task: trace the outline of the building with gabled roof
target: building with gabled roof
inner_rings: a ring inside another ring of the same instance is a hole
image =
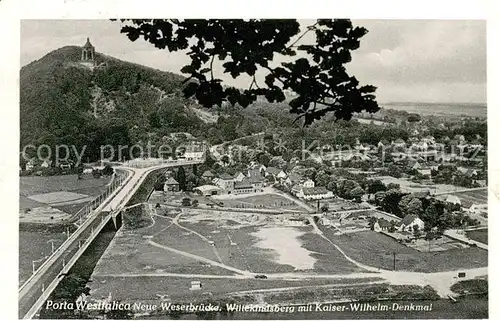
[[[251,182],[246,178],[241,181],[235,181],[234,184],[233,191],[234,189],[234,194],[243,194],[255,192],[255,191]]]
[[[212,180],[215,176],[210,170],[206,170],[202,175],[202,178],[208,180]]]
[[[332,191],[327,190],[325,187],[313,187],[309,188],[307,187],[302,187],[298,194],[297,192],[297,197],[303,198],[306,200],[315,200],[331,198],[334,196]]]
[[[173,177],[169,177],[164,184],[163,190],[165,191],[172,192],[178,192],[179,190],[179,184]]]
[[[418,230],[423,231],[425,226],[425,223],[419,218],[415,215],[411,214],[407,214],[400,222],[396,224],[397,231],[413,232],[415,228],[413,227],[418,226]]]
[[[461,205],[461,201],[459,197],[455,195],[447,195],[447,198],[446,196],[445,202],[452,204],[457,204]]]

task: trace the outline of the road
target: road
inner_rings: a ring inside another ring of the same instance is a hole
[[[474,244],[478,247],[485,250],[488,250],[488,245],[481,242],[470,239],[465,235],[463,231],[462,230],[462,235],[459,231],[461,230],[457,230],[451,229],[450,230],[446,230],[443,235],[450,237],[450,238],[458,240],[468,244]]]
[[[274,280],[290,280],[303,281],[313,279],[367,279],[366,284],[383,283],[387,283],[395,285],[415,285],[424,286],[428,285],[434,288],[439,295],[445,298],[449,295],[453,295],[450,287],[459,280],[467,280],[488,274],[488,267],[468,269],[461,269],[452,271],[429,273],[386,270],[360,263],[350,257],[337,245],[325,236],[312,220],[311,220],[315,233],[322,237],[330,243],[343,255],[345,259],[364,270],[364,272],[358,272],[346,274],[330,274],[299,272],[275,273],[266,273],[267,279]],[[135,278],[136,277],[173,277],[211,279],[253,279],[258,273],[242,270],[223,263],[219,262],[197,255],[154,242],[149,239],[149,244],[155,247],[184,256],[225,269],[236,274],[233,275],[197,274],[165,273],[133,273],[107,274],[100,274],[99,276]],[[466,277],[458,279],[458,272],[465,272]],[[249,292],[259,292],[260,290],[246,291]],[[178,215],[172,222],[179,218]]]
[[[104,218],[106,212],[111,212],[119,210],[126,205],[134,193],[140,186],[150,172],[160,168],[190,165],[200,163],[201,161],[184,161],[167,163],[147,168],[131,168],[119,166],[115,168],[130,172],[130,176],[125,181],[122,186],[109,195],[107,199],[93,211],[83,223],[40,267],[19,289],[19,318],[32,318],[38,311],[52,292],[58,285],[61,278],[57,277],[62,273],[67,273],[99,232],[106,222]],[[72,250],[75,246],[78,242],[77,252],[73,254]],[[71,253],[71,258],[66,258],[67,252]],[[91,230],[90,236],[85,235]],[[81,245],[83,239],[83,245]]]
[[[214,145],[210,147],[210,154],[218,160],[223,156],[218,150],[221,146],[235,142],[239,140],[252,137],[259,136],[264,134],[264,132],[259,132],[261,133],[256,133],[238,138],[231,141],[226,141],[223,143],[216,145]]]

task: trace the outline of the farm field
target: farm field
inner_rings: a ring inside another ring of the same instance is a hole
[[[361,263],[375,267],[392,270],[393,268],[393,253],[396,252],[396,269],[401,270],[419,272],[437,272],[462,268],[468,268],[485,267],[488,263],[488,255],[487,251],[476,248],[453,249],[442,252],[420,252],[414,249],[401,244],[389,237],[379,233],[371,231],[367,231],[342,235],[334,235],[332,229],[323,229],[324,233],[329,239],[340,247],[348,256]]]
[[[20,285],[30,277],[32,273],[32,260],[40,260],[35,263],[35,268],[37,268],[42,264],[44,260],[43,258],[51,254],[51,245],[49,240],[54,240],[54,247],[57,248],[66,239],[66,235],[62,232],[48,231],[27,231],[21,230],[19,233],[19,283]]]
[[[301,287],[306,289],[317,286],[321,288],[328,287],[343,286],[347,284],[351,284],[355,286],[360,283],[379,281],[377,278],[349,279],[333,279],[279,280],[239,279],[210,278],[170,277],[161,277],[163,276],[149,277],[138,276],[130,277],[105,277],[94,275],[90,284],[92,296],[97,299],[107,298],[111,291],[113,299],[128,302],[147,302],[149,301],[157,303],[162,296],[173,301],[184,302],[192,302],[198,300],[208,299],[212,300],[218,296],[224,295],[224,297],[230,296],[238,299],[238,302],[255,302],[255,297],[246,291],[258,290],[262,289],[289,288]],[[189,290],[191,280],[199,280],[202,284],[202,289],[198,291]],[[123,286],[132,282],[135,286]],[[105,283],[105,287],[100,285]]]
[[[224,207],[239,208],[254,208],[275,209],[279,209],[292,211],[303,212],[307,210],[295,202],[280,195],[268,193],[268,194],[251,195],[243,197],[242,195],[238,195],[238,198],[233,198],[225,197],[222,199],[213,199],[217,202],[223,202]]]
[[[322,205],[327,205],[329,210],[334,212],[339,211],[355,210],[359,210],[363,208],[361,204],[338,198],[322,200],[320,202],[320,207],[324,206]],[[309,203],[312,207],[316,207],[317,205],[317,201],[309,201]]]
[[[60,175],[58,176],[26,176],[20,177],[20,209],[22,213],[21,222],[39,221],[42,222],[52,216],[56,220],[49,223],[56,223],[67,218],[76,213],[86,204],[104,191],[109,182],[108,178],[95,179],[93,178],[85,178],[78,180],[76,175]],[[45,208],[42,214],[39,210],[32,210],[39,208]],[[70,215],[61,215],[60,211]]]
[[[402,191],[409,193],[422,192],[429,191],[433,193],[451,193],[462,188],[456,186],[443,184],[438,184],[426,185],[418,183],[412,182],[411,180],[402,178],[397,178],[390,176],[377,176],[372,179],[378,179],[382,181],[385,185],[392,183],[399,184]]]
[[[474,204],[487,204],[488,202],[488,192],[486,188],[482,189],[476,190],[462,192],[452,193],[450,193],[450,195],[454,195],[458,197],[462,202],[463,200],[472,202]]]
[[[141,289],[143,283],[157,282],[158,292],[164,291],[179,274],[187,277],[179,277],[179,290],[189,285],[189,280],[195,280],[197,275],[201,275],[207,284],[215,284],[211,292],[218,286],[222,292],[228,289],[234,291],[261,288],[262,280],[247,277],[249,273],[266,274],[295,272],[315,274],[325,272],[332,274],[343,274],[364,271],[345,259],[341,253],[316,234],[311,226],[297,227],[286,227],[269,224],[265,221],[251,219],[255,214],[239,213],[222,213],[234,219],[221,219],[215,215],[191,214],[187,211],[181,214],[165,216],[156,214],[157,209],[149,203],[142,215],[153,214],[148,226],[137,229],[121,229],[108,247],[95,268],[92,279],[114,283],[118,279],[125,279],[135,283],[133,288]],[[307,285],[311,282],[304,282],[280,280],[268,280],[280,286],[294,284]],[[235,286],[235,282],[243,282],[245,287]],[[322,284],[329,280],[314,280]],[[117,282],[116,287],[124,287]],[[100,281],[95,281],[97,288]],[[227,286],[220,286],[221,281]],[[232,277],[229,283],[227,277]]]
[[[77,175],[60,175],[58,176],[26,176],[20,177],[20,194],[28,197],[33,195],[40,194],[63,191],[71,192],[77,192],[81,189],[86,189],[86,193],[79,192],[83,194],[88,194],[90,190],[97,190],[108,183],[108,178],[103,178],[97,179],[91,178],[87,178],[79,180],[77,179]]]
[[[480,230],[467,231],[466,233],[467,237],[468,237],[473,240],[486,244],[488,244],[488,229],[482,229]]]

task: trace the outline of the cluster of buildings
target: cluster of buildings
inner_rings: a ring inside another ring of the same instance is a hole
[[[245,173],[241,172],[231,175],[224,173],[216,176],[212,172],[208,171],[204,172],[202,176],[203,179],[213,184],[200,186],[194,189],[199,193],[205,196],[227,194],[246,194],[262,192],[264,187],[269,183],[280,183],[290,188],[295,196],[307,200],[314,200],[332,198],[334,193],[323,187],[316,187],[314,181],[304,178],[303,176],[293,172],[289,174],[284,170],[276,167],[269,166],[269,167],[253,162],[249,167]]]
[[[178,152],[177,158],[180,159],[188,161],[194,161],[203,160],[205,157],[207,149],[208,149],[206,145],[200,142],[192,142],[186,146]]]
[[[259,170],[248,169],[247,173],[238,172],[234,175],[230,175],[225,173],[216,176],[209,171],[205,171],[202,176],[203,180],[210,181],[214,184],[212,185],[203,185],[196,188],[194,190],[205,196],[227,194],[235,194],[235,195],[261,192],[263,187],[265,186],[265,179]]]

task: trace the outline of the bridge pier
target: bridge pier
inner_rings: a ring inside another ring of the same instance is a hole
[[[122,213],[121,211],[115,214],[112,214],[112,219],[115,230],[117,230],[121,227],[122,223]],[[123,211],[125,211],[124,209]]]

